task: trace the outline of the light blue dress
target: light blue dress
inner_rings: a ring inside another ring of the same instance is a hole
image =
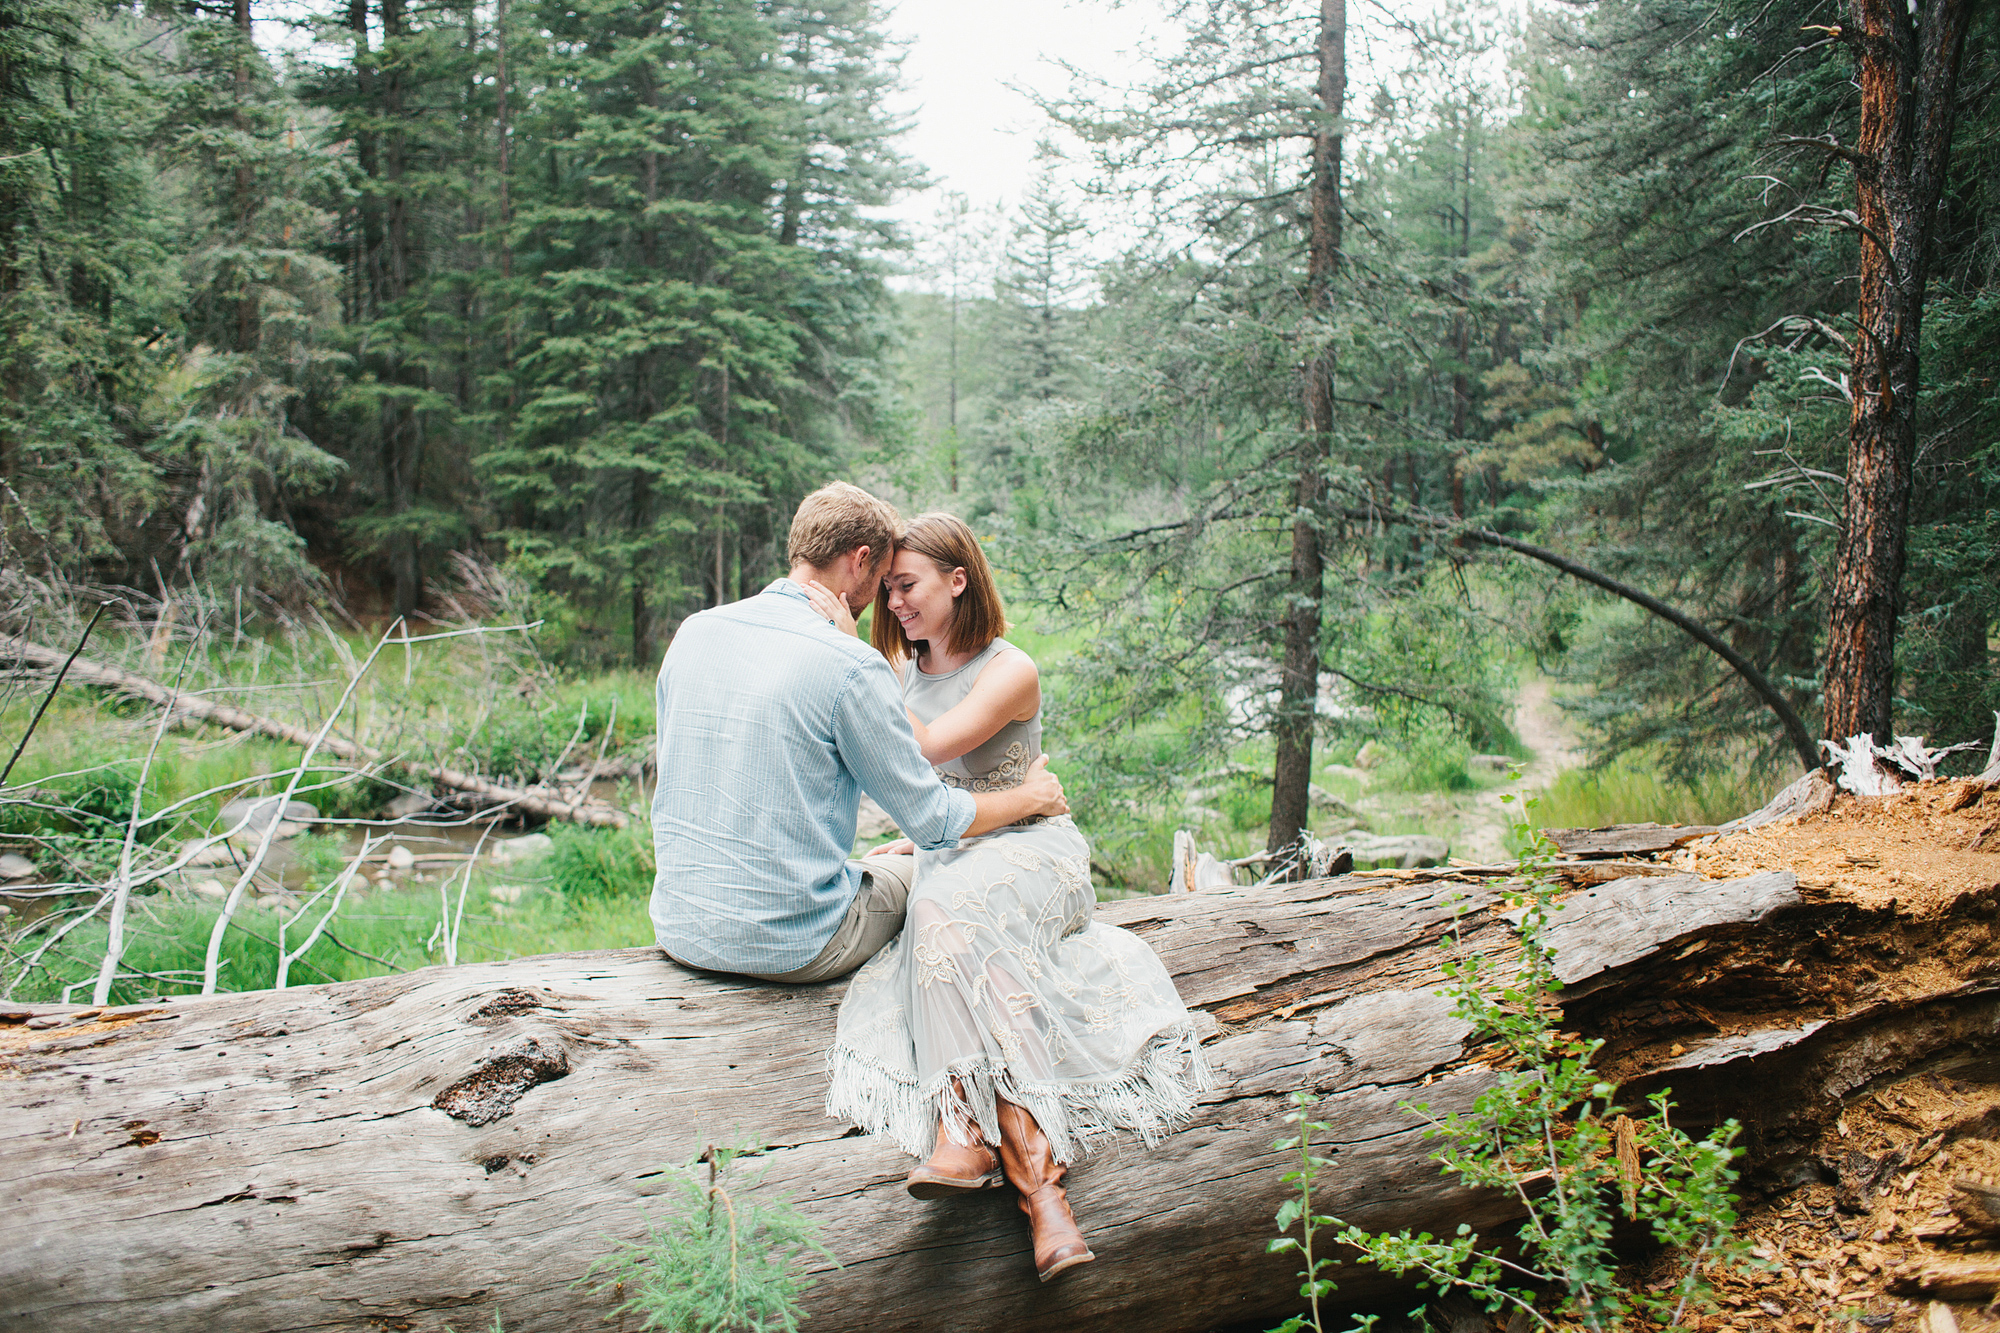
[[[928,1156],[957,1078],[965,1091],[960,1108],[993,1144],[999,1142],[996,1097],[1028,1107],[1046,1133],[1058,1161],[1069,1162],[1116,1129],[1135,1131],[1149,1147],[1192,1115],[1197,1095],[1210,1085],[1191,1018],[1163,964],[1145,943],[1127,931],[1095,921],[1088,845],[1069,816],[1028,820],[940,851],[921,851],[903,933],[854,975],[839,1012],[827,1112],[893,1138],[913,1156]],[[965,756],[936,767],[946,784],[975,792],[1005,789],[1021,783],[1041,749],[1040,714],[1026,722],[1012,722]],[[904,702],[927,725],[966,697],[982,670],[1011,645],[999,639],[957,671],[931,677],[909,663],[903,669]]]

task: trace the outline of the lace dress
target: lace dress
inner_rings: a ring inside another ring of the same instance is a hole
[[[1193,1113],[1196,1095],[1210,1086],[1190,1017],[1163,965],[1146,944],[1127,931],[1095,921],[1088,845],[1068,816],[1027,820],[939,852],[921,852],[902,934],[855,974],[839,1010],[826,1110],[893,1139],[914,1157],[929,1155],[956,1076],[966,1094],[960,1106],[991,1143],[999,1143],[996,1096],[1027,1107],[1046,1132],[1059,1162],[1070,1162],[1115,1128],[1136,1131],[1150,1148]],[[944,782],[977,792],[1017,786],[1040,751],[1040,713],[1027,723],[1010,723],[966,756],[936,768]],[[927,724],[964,698],[982,669],[1009,644],[998,640],[959,670],[935,677],[904,666],[905,703]]]

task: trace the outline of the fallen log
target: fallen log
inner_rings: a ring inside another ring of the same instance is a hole
[[[615,1298],[571,1286],[615,1238],[637,1238],[681,1167],[714,1143],[762,1148],[752,1193],[791,1194],[842,1267],[815,1262],[810,1331],[1145,1328],[1172,1332],[1275,1322],[1297,1303],[1293,1259],[1264,1253],[1288,1158],[1272,1149],[1293,1089],[1312,1089],[1332,1167],[1315,1206],[1376,1228],[1505,1225],[1511,1203],[1458,1190],[1439,1174],[1407,1099],[1462,1111],[1491,1078],[1438,989],[1444,942],[1458,921],[1466,946],[1499,955],[1512,945],[1491,883],[1347,878],[1106,903],[1099,914],[1148,938],[1199,1015],[1220,1084],[1193,1124],[1150,1153],[1116,1143],[1072,1172],[1072,1197],[1100,1258],[1045,1287],[1036,1284],[1011,1191],[920,1205],[900,1188],[909,1162],[889,1144],[822,1116],[823,1056],[843,986],[780,987],[688,971],[643,948],[434,969],[360,982],[106,1010],[36,1008],[0,1025],[0,1186],[12,1231],[0,1268],[0,1330],[481,1330],[500,1317],[510,1333],[595,1327]],[[1995,889],[1918,920],[1800,891],[1782,874],[1731,881],[1643,878],[1599,886],[1556,918],[1549,937],[1570,985],[1564,1024],[1608,1042],[1600,1063],[1635,1092],[1670,1081],[1691,1122],[1738,1115],[1758,1171],[1782,1176],[1850,1094],[1906,1070],[1994,1056],[2000,997],[1994,966]],[[1359,1306],[1402,1293],[1379,1273],[1343,1267],[1340,1300]]]
[[[2000,1261],[1988,1258],[1969,1260],[1945,1260],[1921,1266],[1913,1271],[1894,1275],[1889,1286],[1890,1291],[1907,1296],[1925,1296],[1938,1300],[1986,1303],[2000,1293]]]
[[[1671,850],[1717,832],[1717,826],[1660,825],[1653,823],[1604,826],[1599,828],[1549,828],[1542,831],[1567,857],[1580,858],[1609,857],[1652,854]]]
[[[303,748],[312,746],[313,731],[222,703],[181,693],[145,676],[78,656],[67,666],[69,678],[171,708],[175,725],[213,725],[240,732],[261,735]],[[618,828],[626,827],[627,815],[608,806],[561,801],[499,783],[474,773],[406,759],[399,761],[404,767],[441,787],[475,797],[488,806],[547,819]],[[0,656],[9,656],[48,670],[62,666],[68,654],[27,640],[0,633]],[[354,763],[383,764],[390,758],[376,749],[330,735],[320,742],[318,749]]]

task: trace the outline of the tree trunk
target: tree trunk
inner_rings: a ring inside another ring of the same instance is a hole
[[[1849,0],[1849,40],[1857,50],[1861,107],[1858,139],[1850,160],[1856,173],[1861,234],[1858,323],[1850,374],[1852,401],[1845,491],[1823,671],[1827,732],[1837,740],[1866,733],[1882,744],[1890,740],[1894,691],[1894,656],[1916,448],[1915,412],[1919,383],[1919,347],[1931,234],[1948,166],[1960,64],[1973,0]]]
[[[498,197],[500,273],[503,283],[511,281],[512,272],[510,128],[508,50],[508,0],[496,0],[494,25],[495,49],[496,170]],[[507,366],[510,373],[512,369],[511,336],[512,323],[509,319]]]
[[[409,317],[402,307],[410,291],[414,266],[410,200],[407,179],[407,133],[404,127],[405,51],[392,50],[407,34],[405,0],[382,0],[380,7],[385,50],[390,52],[381,75],[382,112],[390,127],[383,139],[381,186],[386,197],[386,256],[383,297],[397,319]],[[386,500],[391,513],[401,520],[390,537],[389,555],[394,613],[405,616],[416,610],[423,589],[418,568],[418,534],[406,518],[418,498],[425,445],[423,416],[398,393],[381,400],[381,444]],[[385,357],[385,378],[391,386],[422,387],[425,377],[422,367],[404,358],[399,337],[391,339]]]
[[[789,247],[795,246],[798,242],[806,189],[810,149],[810,120],[803,109],[810,105],[813,92],[812,45],[810,32],[801,32],[792,53],[792,62],[797,83],[795,93],[800,112],[797,125],[798,143],[784,183],[780,213],[779,245]]]
[[[256,54],[249,0],[233,0],[232,19],[238,33],[239,44],[234,79],[235,108],[232,119],[237,133],[248,137],[248,127],[244,107],[250,96],[251,72],[248,63]],[[242,275],[243,290],[237,300],[237,352],[254,356],[258,346],[260,330],[259,308],[254,289],[255,275],[246,268]],[[239,163],[234,172],[235,205],[239,229],[239,243],[247,250],[254,248],[253,232],[258,204],[254,173],[248,165]],[[236,150],[240,154],[246,151],[240,144]]]
[[[16,470],[15,422],[21,418],[21,404],[29,396],[34,356],[11,331],[16,326],[15,306],[24,285],[24,244],[30,240],[33,215],[32,192],[25,174],[16,170],[0,170],[0,318],[10,332],[0,343],[0,399],[6,406],[0,413],[0,480],[11,492]],[[0,163],[26,158],[32,141],[22,132],[33,96],[32,80],[15,53],[25,18],[13,5],[0,5]],[[19,511],[13,494],[0,492],[0,549],[13,549],[8,539],[10,511]]]
[[[1465,1109],[1493,1075],[1468,1055],[1437,971],[1458,904],[1468,948],[1507,950],[1491,883],[1442,872],[1128,900],[1097,913],[1146,937],[1199,1017],[1219,1083],[1192,1124],[1149,1153],[1119,1144],[1072,1171],[1072,1199],[1099,1259],[1045,1288],[1034,1281],[1025,1227],[1008,1190],[928,1205],[905,1196],[901,1152],[822,1115],[823,1066],[841,986],[780,987],[680,969],[651,948],[535,958],[301,989],[68,1014],[67,1027],[0,1026],[0,1166],[14,1237],[0,1261],[0,1329],[415,1330],[569,1330],[596,1325],[616,1299],[571,1289],[591,1261],[671,1204],[675,1169],[716,1143],[764,1149],[742,1182],[752,1194],[792,1194],[842,1268],[815,1259],[806,1306],[814,1331],[1144,1328],[1172,1333],[1272,1322],[1297,1308],[1296,1260],[1264,1253],[1289,1156],[1272,1149],[1293,1089],[1313,1088],[1333,1160],[1314,1205],[1369,1227],[1504,1226],[1513,1204],[1451,1186],[1404,1098],[1422,1098],[1436,1115]],[[1915,1066],[1943,1069],[1995,1049],[2000,996],[1979,982],[2000,889],[1970,894],[1943,914],[1900,918],[1801,893],[1783,873],[1713,883],[1682,876],[1619,881],[1573,897],[1552,931],[1571,1028],[1611,1038],[1600,1059],[1634,1093],[1670,1080],[1687,1122],[1741,1116],[1754,1165],[1774,1172],[1795,1161],[1848,1095]],[[1350,1266],[1339,1271],[1343,1304],[1410,1298],[1381,1274]]]
[[[380,169],[376,134],[368,123],[374,117],[376,89],[374,55],[370,47],[367,0],[350,0],[347,19],[353,42],[353,63],[358,103],[365,109],[361,124],[354,128],[355,158],[363,174],[371,184],[378,178]],[[375,189],[363,189],[356,206],[356,258],[354,323],[374,318],[382,298],[380,202]]]
[[[1305,366],[1303,394],[1304,420],[1294,492],[1291,569],[1283,616],[1283,645],[1278,704],[1272,726],[1275,748],[1272,810],[1266,849],[1275,853],[1297,843],[1308,828],[1313,751],[1320,666],[1320,637],[1324,598],[1324,559],[1320,537],[1325,497],[1325,467],[1332,441],[1335,357],[1314,328],[1314,349]],[[1331,308],[1331,291],[1342,248],[1341,181],[1345,84],[1345,0],[1321,0],[1318,52],[1320,117],[1312,145],[1311,212],[1306,300],[1308,319],[1317,323]]]

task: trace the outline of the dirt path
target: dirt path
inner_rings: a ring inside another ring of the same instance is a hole
[[[1528,793],[1549,786],[1563,771],[1578,766],[1584,757],[1573,731],[1553,700],[1550,682],[1537,676],[1522,683],[1511,725],[1533,756],[1517,782],[1483,791],[1476,796],[1467,823],[1464,849],[1454,854],[1479,862],[1491,863],[1506,859],[1505,837],[1519,817],[1519,804],[1502,802],[1505,793]]]

